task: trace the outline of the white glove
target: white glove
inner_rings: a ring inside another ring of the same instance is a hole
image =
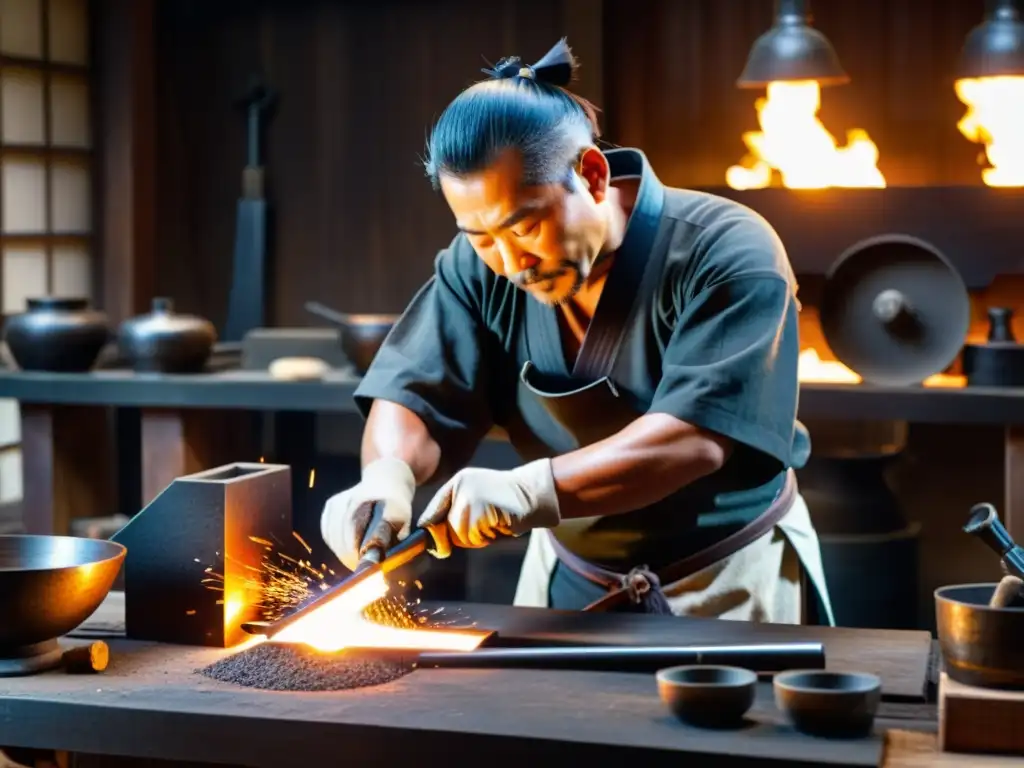
[[[384,457],[371,462],[363,468],[360,482],[355,486],[328,499],[321,517],[322,539],[348,569],[355,570],[363,553],[362,546],[372,514],[374,503],[383,503],[384,507],[382,524],[377,530],[368,532],[373,538],[367,545],[388,549],[409,534],[412,520],[412,501],[417,487],[412,469],[404,462],[394,458]]]
[[[518,536],[535,528],[549,528],[559,525],[560,517],[557,495],[550,460],[542,459],[508,471],[474,468],[467,468],[457,473],[439,490],[418,520],[418,526],[428,528],[434,539],[436,557],[448,557],[453,546],[476,548],[486,546],[500,534]]]

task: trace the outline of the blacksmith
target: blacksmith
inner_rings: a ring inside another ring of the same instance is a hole
[[[576,64],[564,40],[532,67],[515,58],[503,60],[446,107],[428,141],[427,173],[448,203],[460,233],[436,258],[434,276],[413,299],[355,392],[367,420],[362,446],[362,480],[328,501],[321,520],[324,540],[348,567],[356,566],[373,501],[384,501],[386,526],[372,533],[376,544],[391,545],[417,526],[430,528],[437,557],[449,554],[452,546],[483,547],[503,536],[531,533],[515,604],[571,609],[593,606],[766,622],[800,623],[815,605],[821,621],[832,623],[818,540],[792,474],[810,454],[809,437],[797,420],[798,310],[795,281],[782,243],[768,223],[740,204],[703,193],[665,187],[638,149],[600,150],[594,107],[567,90]],[[510,472],[466,467],[480,440],[495,426],[503,427],[524,463]],[[417,485],[447,481],[417,520],[411,502]]]

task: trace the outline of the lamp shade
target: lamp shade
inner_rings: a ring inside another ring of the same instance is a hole
[[[1024,23],[1021,19],[1018,0],[988,0],[985,20],[968,34],[962,51],[958,76],[962,78],[975,78],[1001,76],[1024,76]]]
[[[769,82],[814,80],[823,85],[834,85],[849,82],[849,77],[841,66],[837,54],[827,38],[811,26],[812,18],[808,2],[801,0],[776,0],[775,20],[772,28],[760,36],[753,45],[743,72],[736,83],[740,88],[764,88]]]

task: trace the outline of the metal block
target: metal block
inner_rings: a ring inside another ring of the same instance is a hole
[[[284,465],[237,463],[177,478],[112,538],[128,548],[124,569],[126,635],[133,639],[225,648],[249,638],[240,628],[242,623],[260,618],[258,582],[265,546],[251,539],[285,542],[292,533],[291,469]]]

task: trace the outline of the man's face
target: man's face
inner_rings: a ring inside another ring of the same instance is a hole
[[[459,229],[465,233],[480,258],[497,274],[508,278],[539,301],[551,305],[563,303],[573,297],[584,283],[601,251],[607,234],[607,219],[600,205],[603,194],[592,195],[580,177],[566,169],[566,182],[537,186],[522,186],[519,154],[511,150],[504,153],[488,168],[462,179],[441,175],[441,190],[455,216]],[[607,165],[596,150],[590,154],[590,165],[599,167],[607,177]]]

